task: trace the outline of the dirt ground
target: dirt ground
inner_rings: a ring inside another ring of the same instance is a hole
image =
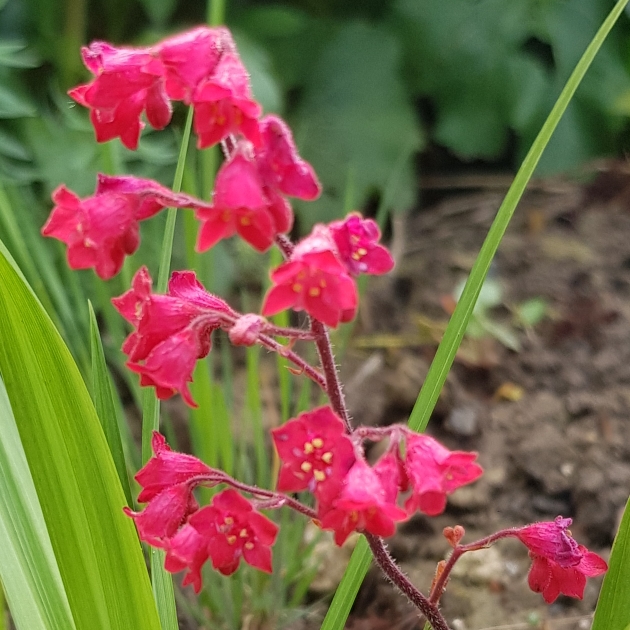
[[[622,164],[608,164],[584,182],[550,181],[534,183],[520,204],[491,269],[492,282],[501,289],[501,303],[491,311],[491,318],[518,340],[518,350],[510,349],[491,335],[478,339],[466,339],[427,430],[451,448],[477,451],[486,473],[478,483],[455,492],[444,515],[430,519],[419,515],[404,525],[390,542],[391,551],[414,582],[427,591],[436,565],[449,549],[440,531],[447,525],[463,524],[468,542],[505,527],[554,518],[558,514],[575,519],[571,530],[578,541],[607,558],[620,515],[630,490],[630,170]],[[425,375],[452,302],[453,291],[470,269],[505,192],[502,178],[452,179],[433,182],[433,187],[449,189],[443,200],[393,226],[393,247],[399,260],[394,276],[374,281],[344,368],[349,406],[356,420],[366,424],[405,422]],[[589,629],[601,580],[589,580],[583,601],[561,597],[549,607],[526,587],[529,562],[524,546],[508,541],[462,558],[442,600],[444,614],[454,630],[526,629],[577,630]],[[411,608],[374,572],[363,586],[347,627],[355,630],[423,628]],[[532,326],[514,318],[521,304],[534,298],[544,298],[544,319]]]

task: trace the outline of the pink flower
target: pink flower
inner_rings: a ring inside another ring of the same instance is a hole
[[[378,243],[380,232],[378,225],[371,219],[364,219],[357,213],[351,213],[342,221],[335,221],[330,224],[329,228],[341,259],[351,275],[357,275],[364,273],[375,275],[385,274],[393,269],[394,263],[393,258],[387,249]]]
[[[290,259],[271,272],[272,287],[267,294],[262,309],[262,314],[267,317],[291,307],[297,311],[303,310],[316,319],[331,327],[335,327],[341,322],[348,322],[355,316],[358,300],[355,282],[348,274],[344,266],[335,255],[335,246],[323,225],[318,227],[314,232],[297,245]]]
[[[276,214],[270,211],[270,201],[264,193],[255,162],[246,155],[245,148],[242,144],[241,149],[237,149],[230,159],[223,164],[217,175],[212,206],[198,211],[196,215],[202,222],[196,249],[201,252],[207,250],[223,238],[227,238],[237,233],[258,251],[264,251],[270,247],[276,234],[290,230],[292,215],[287,223],[281,212],[278,216],[280,223],[276,221]]]
[[[459,451],[451,452],[440,444],[434,439],[425,435],[416,434],[408,437],[405,465],[406,471],[413,494],[406,500],[405,507],[410,515],[418,509],[429,516],[434,516],[443,512],[446,505],[446,496],[459,487],[472,482],[481,476],[483,469],[474,461],[478,454]]]
[[[261,112],[261,107],[252,97],[248,74],[237,55],[232,52],[226,52],[221,57],[211,76],[201,81],[193,94],[192,101],[195,113],[194,120],[194,129],[198,137],[198,148],[210,147],[232,134],[240,133],[255,145],[260,144],[260,134],[257,120]]]
[[[133,150],[137,148],[140,132],[144,125],[140,120],[141,112],[145,111],[150,124],[157,129],[163,129],[170,121],[172,111],[170,102],[166,94],[162,77],[163,69],[152,50],[148,48],[116,48],[105,42],[97,42],[82,50],[84,64],[96,76],[92,82],[75,88],[69,91],[69,95],[80,104],[90,109],[90,117],[96,133],[97,142],[104,142],[119,136],[126,147]]]
[[[143,503],[150,501],[159,494],[170,487],[181,484],[197,476],[213,474],[213,470],[196,457],[186,454],[172,451],[161,434],[154,430],[151,443],[154,454],[145,465],[135,476],[136,481],[143,488],[138,497],[138,502]]]
[[[547,603],[552,603],[561,594],[582,599],[587,577],[593,577],[604,573],[608,568],[606,563],[601,557],[575,541],[568,529],[572,523],[572,519],[559,516],[552,522],[540,522],[516,529],[512,535],[518,538],[528,547],[533,563],[528,576],[529,587],[535,592],[540,592]]]
[[[152,282],[147,269],[143,267],[135,275],[130,290],[112,301],[117,310],[137,329],[126,338],[122,350],[129,356],[128,367],[141,375],[141,386],[155,386],[158,399],[168,398],[178,391],[190,406],[196,406],[188,388],[196,361],[207,355],[211,347],[210,333],[222,325],[225,317],[231,322],[236,315],[223,300],[206,292],[192,271],[174,272],[169,283],[169,293],[165,295],[152,294]]]
[[[214,568],[225,575],[231,575],[238,567],[242,556],[248,564],[268,573],[272,571],[271,548],[277,536],[278,526],[254,509],[250,502],[235,490],[229,489],[214,496],[211,505],[203,508],[190,517],[189,522],[207,542],[207,548]]]
[[[347,436],[343,422],[328,405],[302,414],[278,428],[272,430],[272,437],[282,463],[277,484],[278,491],[295,492],[307,489],[315,494],[320,502],[329,503],[336,497],[348,472],[355,460],[353,444]]]
[[[73,269],[94,268],[97,275],[103,279],[109,279],[119,272],[126,256],[135,252],[139,244],[139,221],[152,216],[167,206],[200,208],[207,205],[187,195],[176,194],[152,180],[133,177],[110,177],[99,173],[96,191],[93,196],[82,199],[62,185],[53,192],[52,198],[55,205],[48,220],[42,229],[42,234],[56,238],[67,244],[68,265]]]
[[[407,519],[407,513],[393,503],[388,500],[387,494],[377,474],[363,460],[357,460],[346,476],[342,489],[338,497],[333,501],[331,506],[320,506],[320,519],[322,528],[334,530],[335,544],[341,546],[352,531],[365,531],[378,536],[387,537],[393,535],[395,531],[395,523]]]
[[[398,445],[396,444],[387,451],[377,462],[373,468],[379,479],[385,493],[386,500],[391,503],[396,503],[399,492],[407,489],[408,485],[408,481],[404,467],[404,464],[400,456]]]
[[[262,139],[261,145],[256,149],[256,158],[261,176],[266,186],[287,195],[306,200],[315,200],[321,192],[321,186],[311,165],[300,157],[294,144],[290,129],[282,119],[273,115],[269,115],[261,119],[259,127]]]
[[[192,494],[192,489],[186,482],[169,487],[153,497],[143,511],[135,512],[126,507],[122,510],[135,521],[139,536],[144,541],[156,547],[165,547],[166,541],[174,535],[189,515],[193,513],[198,509],[198,505]]]
[[[236,50],[230,32],[224,27],[211,28],[206,26],[202,26],[168,38],[157,45],[155,49],[165,71],[165,90],[170,99],[183,101],[187,104],[191,103],[193,94],[197,87],[202,81],[211,77],[217,66],[222,55],[228,52],[235,54]]]
[[[166,542],[165,547],[166,551],[165,568],[168,572],[175,573],[187,569],[188,571],[182,583],[184,587],[191,583],[196,593],[200,592],[202,584],[201,567],[209,557],[207,540],[202,536],[190,524],[185,523],[175,535]]]

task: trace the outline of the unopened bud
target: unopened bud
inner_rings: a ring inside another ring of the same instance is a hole
[[[260,333],[265,323],[265,319],[258,315],[254,314],[247,314],[238,318],[228,333],[230,341],[234,345],[253,346],[257,341]]]
[[[445,527],[443,531],[444,536],[452,547],[455,548],[463,537],[465,533],[464,527],[460,525],[456,525],[455,527]]]

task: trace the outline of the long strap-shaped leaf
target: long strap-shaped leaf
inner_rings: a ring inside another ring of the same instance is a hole
[[[596,54],[629,0],[619,0],[598,30],[567,82],[523,162],[500,208],[474,264],[460,299],[448,325],[409,419],[409,426],[415,431],[423,431],[427,425],[462,339],[472,312],[494,256],[517,205],[556,127]],[[368,559],[370,552],[366,541],[362,538],[356,548],[322,626],[322,630],[342,630],[361,583],[369,567]]]
[[[88,393],[75,363],[49,318],[24,281],[0,250],[0,368],[37,493],[77,630],[158,630],[160,626],[144,562],[132,522],[121,513],[125,500],[107,444]]]
[[[75,627],[29,469],[4,384],[0,379],[0,576],[14,623],[19,630],[71,630]]]

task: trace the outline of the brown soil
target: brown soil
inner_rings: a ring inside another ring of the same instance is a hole
[[[572,531],[577,540],[607,557],[630,485],[630,175],[619,165],[608,167],[589,185],[559,181],[541,183],[524,197],[493,264],[490,275],[502,287],[503,303],[492,316],[512,328],[521,346],[516,353],[492,338],[468,340],[451,373],[427,431],[451,448],[477,450],[486,474],[480,481],[453,494],[445,514],[437,518],[416,517],[401,527],[389,546],[413,581],[427,591],[436,565],[449,549],[440,531],[447,525],[463,524],[467,542],[505,527],[552,519],[559,514],[574,518]],[[348,357],[344,361],[349,405],[357,423],[405,422],[429,366],[442,322],[446,322],[445,300],[470,269],[505,192],[480,188],[450,194],[444,201],[411,217],[403,226],[394,224],[394,249],[400,253],[395,276],[374,282]],[[588,628],[601,581],[589,580],[583,601],[561,597],[550,607],[527,587],[528,556],[522,545],[504,542],[486,551],[463,557],[442,600],[444,614],[454,630],[510,629],[529,628],[574,630]],[[423,628],[412,609],[374,572],[364,584],[347,627],[357,630]],[[520,327],[512,322],[516,305],[538,296],[548,301],[547,317],[534,327]]]

